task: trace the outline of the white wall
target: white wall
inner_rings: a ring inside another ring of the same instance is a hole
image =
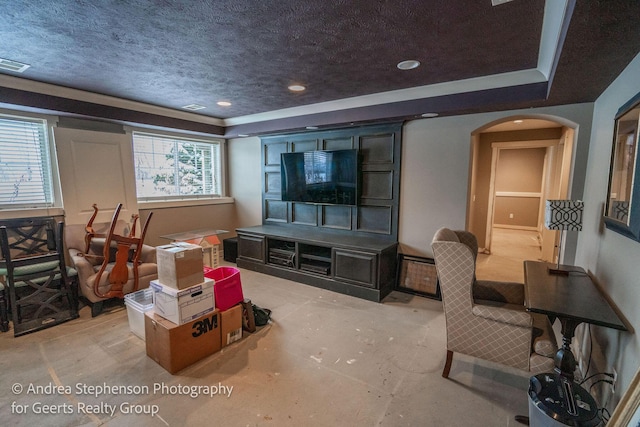
[[[574,159],[574,176],[571,186],[571,196],[577,198],[582,196],[591,128],[593,103],[580,104],[460,116],[418,120],[407,123],[403,129],[403,146],[401,176],[401,193],[399,235],[400,249],[402,253],[423,256],[432,256],[430,244],[437,229],[444,226],[456,229],[464,229],[466,219],[470,169],[471,133],[489,123],[512,116],[550,118],[568,125],[572,121],[577,127],[577,140]]]
[[[233,139],[229,140],[227,146],[229,195],[235,199],[237,228],[262,224],[262,188],[261,165],[261,140],[257,137]]]
[[[616,402],[628,386],[639,364],[640,358],[640,342],[637,335],[640,325],[640,311],[638,307],[640,300],[640,243],[604,228],[601,218],[606,198],[610,160],[614,128],[614,117],[618,109],[640,90],[640,53],[624,71],[595,102],[588,166],[586,176],[587,187],[584,194],[585,209],[583,219],[583,230],[579,234],[576,261],[594,275],[636,331],[635,333],[620,332],[604,328],[594,327],[594,335],[606,359],[605,366],[598,366],[599,370],[606,370],[611,373],[610,367],[616,367],[620,380],[615,398]]]

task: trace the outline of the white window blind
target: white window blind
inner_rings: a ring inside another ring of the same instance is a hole
[[[180,199],[191,199],[220,196],[222,192],[221,185],[220,144],[216,142],[166,136],[146,133],[133,132],[133,142],[137,195],[138,200],[146,201]]]
[[[45,120],[0,115],[0,209],[47,207],[52,206],[54,201],[47,124]]]

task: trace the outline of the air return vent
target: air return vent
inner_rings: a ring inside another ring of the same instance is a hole
[[[20,73],[24,72],[30,65],[11,60],[2,58],[0,58],[0,71],[8,71]]]
[[[207,107],[197,104],[190,104],[185,106],[184,106],[181,108],[188,110],[194,111],[204,109]]]

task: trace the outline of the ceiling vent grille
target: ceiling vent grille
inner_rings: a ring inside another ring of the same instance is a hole
[[[0,58],[0,70],[21,73],[30,67],[30,65],[11,60],[2,58]]]
[[[185,106],[184,106],[181,108],[188,110],[194,111],[204,109],[207,107],[197,104],[190,104]]]
[[[514,0],[492,0],[492,5],[495,6],[513,1]]]

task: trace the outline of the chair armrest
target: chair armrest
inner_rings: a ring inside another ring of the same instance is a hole
[[[79,278],[83,282],[88,278],[95,273],[94,269],[94,265],[89,258],[84,256],[83,251],[73,248],[69,248],[68,252],[73,267],[77,272]]]
[[[473,290],[473,294],[474,300],[482,300],[499,302],[517,305],[524,305],[524,285],[520,283],[478,280],[474,283]]]
[[[476,316],[502,323],[524,327],[531,327],[533,322],[530,313],[526,312],[524,306],[509,304],[504,304],[492,301],[478,301],[473,305],[472,312]]]
[[[144,244],[143,244],[140,255],[140,261],[146,263],[156,263],[156,248],[152,246]]]

